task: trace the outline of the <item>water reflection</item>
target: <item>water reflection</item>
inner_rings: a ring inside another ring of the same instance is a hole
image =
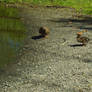
[[[4,32],[0,31],[0,68],[7,64],[11,62],[14,62],[16,60],[16,56],[18,52],[18,49],[24,44],[22,43],[26,36],[27,35],[23,33],[19,35],[19,33],[9,32],[5,31],[7,32],[3,31]]]
[[[24,40],[26,36],[25,32],[26,34],[26,30],[23,24],[22,25],[22,21],[20,21],[20,18],[18,14],[18,9],[10,7],[6,7],[4,4],[0,4],[0,68],[4,67],[4,65],[6,65],[12,62],[16,61],[16,56],[18,52],[20,47],[23,45],[23,40]]]
[[[22,33],[21,36],[16,35],[20,33],[16,33],[16,34],[12,32],[2,32],[1,30],[0,35],[0,67],[5,66],[3,65],[7,64],[11,62],[14,62],[16,58],[16,54],[18,53],[18,49],[23,45],[22,43],[24,39],[26,36],[26,35]]]

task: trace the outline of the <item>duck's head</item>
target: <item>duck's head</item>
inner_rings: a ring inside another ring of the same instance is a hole
[[[80,36],[85,32],[87,32],[87,30],[84,30],[80,32],[77,32],[77,35]]]
[[[77,32],[77,36],[80,36],[84,33],[81,32]]]

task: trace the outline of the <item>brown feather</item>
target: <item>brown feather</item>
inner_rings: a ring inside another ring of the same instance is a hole
[[[90,39],[87,37],[82,36],[78,34],[77,37],[77,41],[85,45],[89,42]]]
[[[48,35],[50,31],[49,30],[47,27],[40,27],[39,32],[42,36],[44,36]]]

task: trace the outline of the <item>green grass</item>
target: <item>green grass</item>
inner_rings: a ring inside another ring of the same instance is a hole
[[[13,2],[11,3],[22,2],[20,3],[25,2],[25,3],[28,2],[29,4],[38,5],[45,5],[43,6],[49,5],[53,5],[66,6],[72,7],[78,10],[80,10],[81,7],[81,12],[84,14],[92,14],[92,0],[3,0],[1,1],[11,2],[9,3]]]
[[[74,8],[78,11],[80,11],[81,8],[81,13],[86,14],[92,14],[92,0],[53,0],[53,2],[50,1],[52,0],[29,0],[32,4],[45,5],[52,5],[65,6]]]
[[[79,11],[81,11],[81,13],[86,14],[92,14],[92,0],[67,0],[62,4],[65,6],[69,6],[74,8]]]

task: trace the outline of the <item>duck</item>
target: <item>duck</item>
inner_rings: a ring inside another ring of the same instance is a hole
[[[40,27],[39,32],[42,37],[47,38],[48,38],[48,33],[49,35],[50,31],[47,27]]]
[[[88,37],[82,36],[83,32],[87,32],[87,30],[83,30],[82,32],[78,32],[77,35],[77,42],[82,43],[82,46],[86,46],[90,39]]]

